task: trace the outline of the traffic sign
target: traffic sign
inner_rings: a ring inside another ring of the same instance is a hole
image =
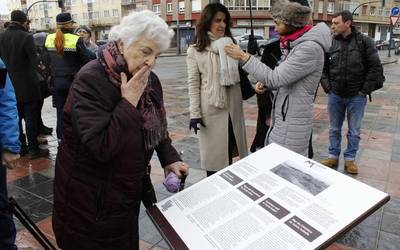
[[[400,12],[400,8],[398,7],[392,7],[390,16],[399,16]]]
[[[392,7],[390,16],[391,24],[391,25],[395,25],[397,22],[399,18],[400,12],[400,8],[398,7]]]

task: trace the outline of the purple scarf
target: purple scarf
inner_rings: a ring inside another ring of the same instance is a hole
[[[141,97],[137,106],[138,111],[140,112],[144,120],[143,131],[144,141],[146,150],[151,150],[158,146],[158,144],[168,136],[167,131],[167,125],[166,114],[161,95],[153,88],[160,82],[154,73],[151,73],[148,80],[148,83]],[[128,70],[128,65],[119,50],[115,42],[110,42],[98,49],[98,59],[108,75],[109,80],[120,89],[121,81],[120,73],[123,72],[127,75],[128,81],[132,76]]]

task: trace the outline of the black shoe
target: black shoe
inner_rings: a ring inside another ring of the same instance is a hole
[[[32,160],[43,157],[47,157],[49,154],[49,150],[47,149],[42,149],[38,147],[34,150],[30,150],[29,153],[29,159]]]
[[[40,135],[51,135],[53,131],[53,128],[50,128],[43,125],[43,126],[40,127],[38,133]]]
[[[21,148],[20,152],[20,156],[22,157],[28,154],[29,150],[28,151],[28,146],[26,145],[22,145]]]

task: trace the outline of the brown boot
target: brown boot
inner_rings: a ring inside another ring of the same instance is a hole
[[[328,158],[327,158],[323,160],[322,159],[321,164],[322,164],[330,168],[334,168],[338,167],[338,159]]]
[[[355,163],[354,161],[345,161],[345,165],[344,167],[347,172],[351,174],[358,174],[358,167]]]

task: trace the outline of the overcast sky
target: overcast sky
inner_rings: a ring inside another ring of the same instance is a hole
[[[7,8],[6,1],[7,0],[0,0],[0,14],[8,14],[9,12]]]

